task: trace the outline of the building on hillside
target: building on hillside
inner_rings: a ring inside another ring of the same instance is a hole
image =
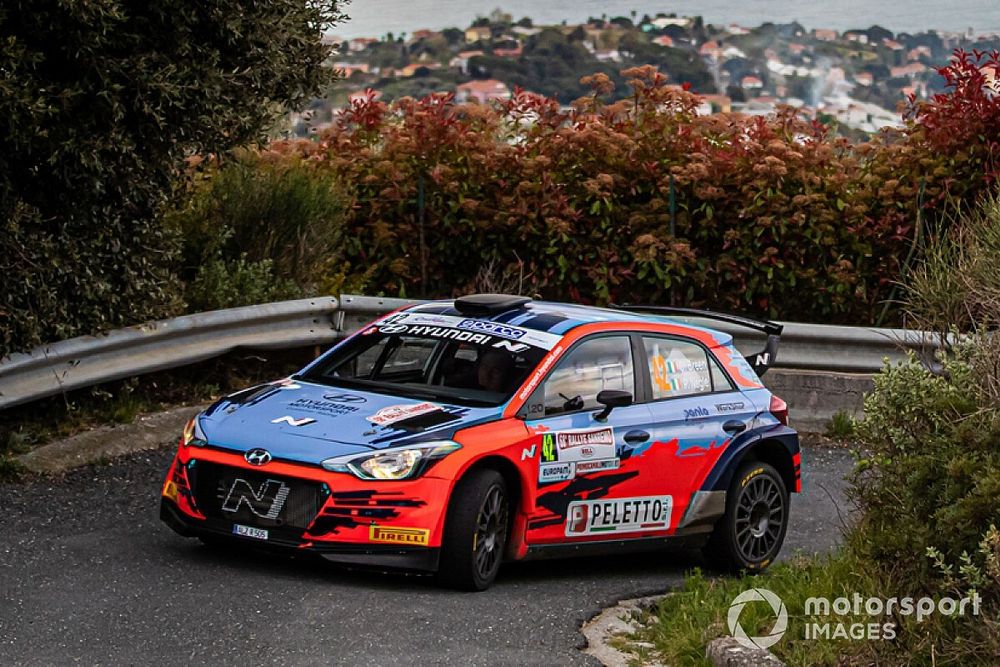
[[[492,50],[493,55],[498,57],[513,58],[517,58],[522,54],[523,48],[519,40],[512,36],[508,36],[498,39]]]
[[[732,99],[726,95],[710,94],[708,95],[703,95],[701,104],[697,107],[696,112],[700,115],[710,115],[716,113],[730,113],[732,110]]]
[[[741,80],[741,87],[746,90],[759,90],[763,88],[764,84],[762,80],[759,77],[751,75],[746,75]]]
[[[491,30],[489,26],[474,26],[466,29],[464,35],[467,43],[474,43],[480,41],[488,41],[491,37]]]
[[[362,37],[360,38],[355,38],[348,41],[348,50],[351,52],[358,52],[366,50],[370,44],[377,43],[379,40],[375,38]]]
[[[838,32],[836,30],[828,29],[814,29],[813,34],[814,38],[819,41],[825,41],[830,42],[838,40],[839,36]]]
[[[892,78],[912,78],[927,71],[928,67],[919,62],[913,62],[906,65],[890,68],[890,74]]]
[[[511,98],[511,92],[506,83],[493,79],[475,80],[457,86],[455,100],[459,103],[474,101],[483,104],[498,100],[507,100]]]
[[[469,62],[471,58],[484,55],[483,50],[470,50],[466,51],[462,51],[455,55],[449,62],[449,68],[458,69],[462,74],[469,74]]]
[[[511,32],[522,37],[529,37],[537,34],[541,32],[541,28],[535,27],[531,27],[515,26],[511,28]]]
[[[699,53],[703,58],[707,58],[716,61],[722,56],[722,50],[719,44],[716,40],[710,40],[703,43],[699,49]]]
[[[410,63],[403,67],[395,70],[396,77],[403,78],[408,78],[413,76],[422,68],[428,70],[440,69],[441,65],[435,62],[416,62],[414,63]]]
[[[660,35],[653,39],[653,43],[657,44],[664,47],[674,47],[674,40],[668,35]]]
[[[369,73],[369,65],[366,63],[344,62],[335,62],[332,69],[342,71],[344,77],[348,78],[356,72]]]
[[[684,28],[691,26],[692,20],[690,17],[665,17],[659,16],[652,19],[650,22],[654,27],[661,30],[670,26],[678,26]]]
[[[862,86],[868,87],[872,86],[874,82],[874,78],[872,74],[868,72],[859,72],[854,75],[854,81],[858,84]]]

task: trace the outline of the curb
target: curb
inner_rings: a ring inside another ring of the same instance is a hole
[[[619,638],[625,639],[629,647],[648,650],[653,649],[654,645],[647,642],[627,640],[627,636],[635,633],[639,628],[638,614],[649,609],[672,593],[622,600],[612,607],[607,608],[582,625],[581,630],[587,643],[584,653],[593,657],[606,667],[626,667],[637,664],[647,667],[663,667],[661,662],[644,660],[634,652],[627,653],[609,644],[611,640]],[[714,667],[785,667],[785,663],[768,650],[743,646],[734,637],[721,637],[708,642],[705,656]]]
[[[58,474],[71,469],[144,450],[156,449],[176,441],[186,421],[207,405],[190,405],[173,408],[163,412],[139,415],[133,423],[109,426],[100,426],[77,434],[62,440],[38,447],[15,459],[30,472],[44,474]]]
[[[625,667],[636,662],[636,655],[623,652],[607,643],[611,639],[632,634],[638,630],[637,619],[639,612],[647,610],[669,594],[658,595],[622,600],[612,607],[607,608],[582,625],[581,630],[588,644],[583,652],[593,657],[607,667]],[[652,648],[652,645],[641,642],[631,642],[631,644],[643,648]],[[644,662],[650,667],[663,667],[657,662]]]
[[[706,648],[706,656],[714,667],[785,667],[785,663],[766,649],[745,647],[732,637],[723,637],[712,640]]]

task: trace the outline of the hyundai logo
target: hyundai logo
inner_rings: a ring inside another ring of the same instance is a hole
[[[324,399],[341,403],[357,403],[366,402],[366,398],[362,396],[350,394],[338,393],[328,393],[324,395]]]
[[[260,448],[255,448],[246,452],[244,456],[245,460],[251,465],[260,466],[264,465],[271,461],[272,455],[267,450]]]

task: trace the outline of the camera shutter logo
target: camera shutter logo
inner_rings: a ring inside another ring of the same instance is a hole
[[[728,612],[727,619],[729,630],[738,643],[749,648],[765,649],[777,643],[786,631],[788,622],[787,610],[781,599],[774,593],[764,588],[753,588],[745,591],[736,597],[731,604]],[[769,633],[763,636],[749,637],[739,622],[739,618],[745,606],[752,602],[765,602],[770,605],[772,611],[777,619]]]

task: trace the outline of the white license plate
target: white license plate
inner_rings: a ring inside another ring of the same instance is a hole
[[[233,533],[237,535],[248,537],[261,540],[268,540],[268,531],[266,530],[238,524],[233,524]]]

